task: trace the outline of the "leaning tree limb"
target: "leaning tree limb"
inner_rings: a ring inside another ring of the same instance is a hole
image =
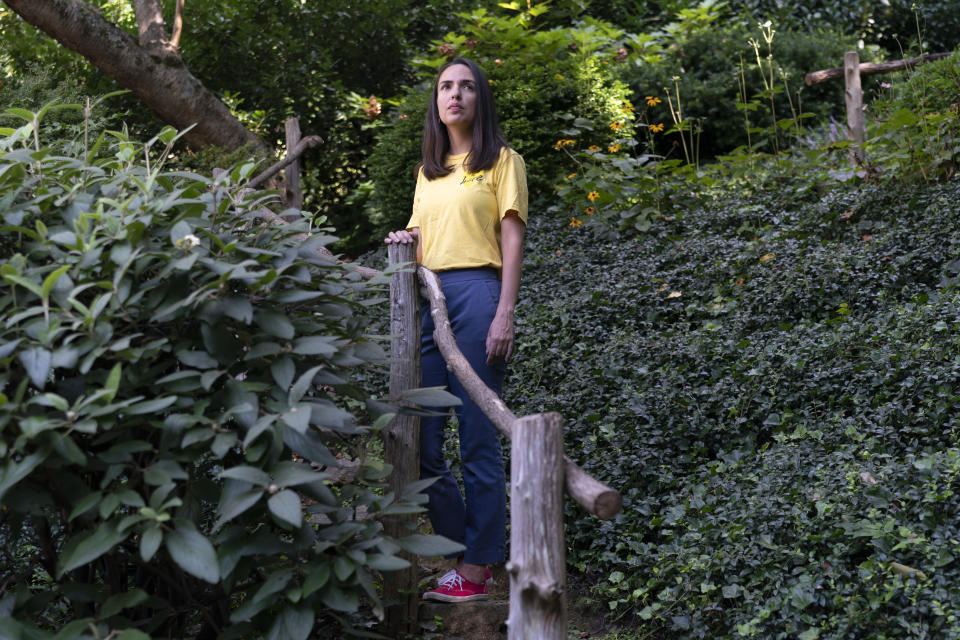
[[[189,143],[196,146],[220,146],[232,151],[250,144],[257,153],[268,154],[268,146],[238,121],[224,104],[212,93],[182,64],[173,65],[167,60],[154,56],[131,36],[83,3],[75,0],[2,0],[5,4],[27,21],[68,48],[80,54],[137,96],[164,121],[180,130],[196,125],[184,136]]]
[[[434,339],[449,368],[464,387],[471,398],[484,412],[499,431],[508,438],[513,439],[513,431],[517,418],[499,397],[481,380],[457,346],[446,308],[445,300],[439,280],[435,273],[422,266],[417,269],[423,287],[422,291],[429,301],[435,327]],[[622,509],[622,499],[618,492],[600,482],[588,474],[568,457],[564,456],[566,488],[570,495],[589,512],[602,519],[610,519]]]

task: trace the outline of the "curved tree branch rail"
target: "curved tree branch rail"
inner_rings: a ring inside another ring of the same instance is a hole
[[[435,327],[434,339],[448,366],[465,388],[473,401],[479,406],[503,435],[512,440],[515,423],[519,419],[490,388],[485,385],[456,345],[439,280],[435,273],[420,265],[418,275],[424,287],[422,291],[429,300]],[[563,455],[565,486],[570,495],[590,513],[602,519],[611,519],[622,509],[622,499],[618,492],[595,479],[565,455]]]

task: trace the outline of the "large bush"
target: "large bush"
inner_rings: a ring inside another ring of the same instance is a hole
[[[144,146],[119,134],[77,140],[71,153],[57,154],[36,145],[32,133],[42,114],[19,113],[29,122],[0,139],[0,213],[2,220],[0,278],[0,637],[18,638],[123,638],[340,637],[360,610],[379,612],[375,573],[408,565],[396,555],[402,546],[416,551],[418,536],[397,542],[383,536],[380,521],[391,513],[416,513],[423,498],[414,487],[404,496],[383,495],[382,480],[390,469],[364,452],[373,430],[365,404],[368,393],[353,383],[356,369],[384,360],[382,347],[366,335],[367,313],[383,288],[316,250],[335,239],[303,221],[273,226],[260,220],[272,196],[240,190],[253,165],[244,165],[213,179],[165,170],[164,161],[176,138],[169,128]],[[352,458],[357,473],[344,475],[342,465]]]

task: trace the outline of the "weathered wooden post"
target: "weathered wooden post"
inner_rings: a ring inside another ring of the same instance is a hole
[[[565,548],[563,528],[563,494],[565,466],[562,441],[562,416],[557,413],[545,413],[520,418],[514,423],[511,452],[511,557],[507,567],[510,577],[510,609],[508,622],[508,640],[567,640],[565,584]]]
[[[863,159],[862,143],[865,139],[865,115],[863,109],[863,94],[861,82],[859,55],[857,51],[845,52],[844,61],[845,95],[847,118],[847,136],[855,145],[850,152],[850,161],[859,164]]]
[[[284,205],[289,208],[302,209],[303,198],[300,180],[299,159],[296,159],[288,165],[284,171],[285,183],[285,190]],[[285,121],[286,148],[288,152],[296,147],[301,139],[301,132],[298,119],[292,116]]]
[[[394,273],[390,285],[391,336],[390,378],[389,393],[395,399],[405,391],[420,386],[421,372],[420,348],[421,344],[420,297],[415,270],[411,269]],[[406,485],[419,479],[419,418],[415,416],[397,415],[383,433],[385,461],[394,467],[389,479],[389,490],[398,496]],[[418,568],[416,558],[407,553],[406,558],[412,562],[410,568],[384,574],[384,598],[395,603],[387,610],[387,624],[392,638],[418,631]],[[387,535],[397,538],[410,534],[416,525],[416,515],[387,517],[384,522],[384,530]],[[389,244],[388,257],[390,265],[415,262],[415,244]]]

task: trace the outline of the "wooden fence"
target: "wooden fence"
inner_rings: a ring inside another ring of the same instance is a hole
[[[847,138],[857,145],[850,152],[851,161],[858,164],[864,160],[862,146],[865,139],[865,119],[861,76],[902,70],[949,56],[949,53],[935,53],[913,58],[883,63],[860,63],[858,51],[850,51],[845,54],[843,67],[834,68],[817,71],[806,74],[805,82],[808,86],[843,77],[845,82],[845,99],[847,118]]]
[[[562,416],[554,412],[517,418],[497,395],[483,383],[456,346],[439,280],[430,270],[420,266],[415,274],[411,271],[397,271],[391,279],[391,371],[390,392],[393,397],[420,385],[420,282],[424,296],[428,298],[435,327],[434,339],[450,370],[502,434],[511,440],[511,557],[506,566],[510,579],[510,611],[508,621],[508,640],[567,640],[565,582],[565,552],[562,497],[564,489],[590,513],[602,519],[610,519],[622,509],[621,494],[597,481],[562,453]],[[394,466],[389,490],[397,492],[419,477],[418,418],[399,415],[385,432],[385,460]],[[416,563],[408,571],[391,574],[384,595],[396,603],[388,612],[388,625],[394,637],[416,631],[419,599]],[[390,267],[416,262],[413,244],[392,244],[388,248]],[[403,537],[415,523],[412,516],[405,522],[399,520],[389,525],[388,534]]]

